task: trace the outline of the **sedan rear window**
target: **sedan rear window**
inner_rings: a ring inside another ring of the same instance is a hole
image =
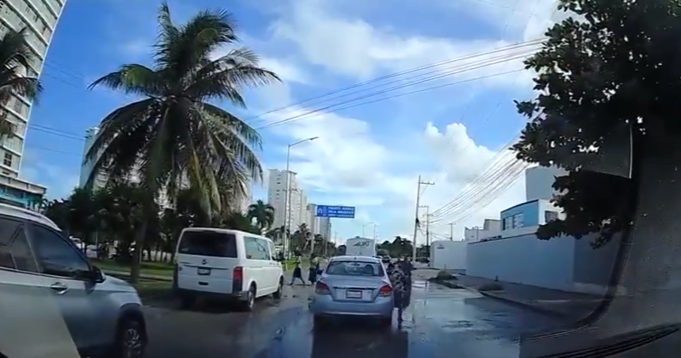
[[[229,258],[237,258],[236,237],[234,234],[207,230],[205,231],[185,231],[181,237],[178,249],[178,254],[183,254],[205,256]]]
[[[381,277],[385,275],[382,264],[373,262],[351,261],[333,261],[328,264],[326,271],[326,274],[333,275],[360,276],[374,276]]]

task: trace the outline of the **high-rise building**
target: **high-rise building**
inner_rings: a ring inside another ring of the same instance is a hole
[[[17,68],[20,72],[32,77],[39,77],[44,63],[53,34],[65,4],[65,0],[1,0],[0,5],[0,37],[10,30],[18,31],[25,28],[28,46],[34,56],[30,63],[28,68]],[[24,147],[24,143],[32,102],[16,94],[3,105],[3,113],[9,121],[15,125],[14,135],[0,140],[0,154],[4,160],[0,164],[0,201],[21,206],[28,206],[32,202],[40,200],[45,193],[46,188],[19,179],[19,174]]]
[[[94,164],[97,160],[87,160],[86,156],[88,152],[96,140],[99,129],[98,127],[94,127],[86,130],[85,141],[83,148],[83,155],[81,167],[80,174],[79,186],[85,186],[93,169]],[[93,185],[93,189],[95,190],[105,186],[107,178],[104,173],[100,172],[97,176]]]
[[[311,203],[307,205],[307,211],[306,215],[307,220],[307,224],[311,232],[315,235],[322,235],[325,239],[330,240],[331,236],[332,227],[330,218],[326,217],[316,217],[317,205],[312,203]]]
[[[304,192],[297,182],[295,172],[275,169],[270,169],[269,173],[268,192],[268,202],[275,208],[275,217],[273,227],[277,227],[284,226],[290,219],[290,227],[292,231],[297,230],[298,226],[303,223],[307,223],[307,203],[307,199]],[[287,190],[291,190],[287,207],[286,203],[286,198]],[[290,180],[290,187],[288,184]]]
[[[87,160],[87,154],[91,147],[94,143],[99,133],[99,127],[94,127],[86,130],[85,141],[83,148],[83,154],[80,175],[79,186],[81,187],[85,186],[93,170],[96,159],[91,160]],[[104,171],[100,171],[95,178],[92,186],[92,190],[96,190],[105,187],[108,179],[107,175]],[[166,207],[170,206],[170,201],[164,190],[161,190],[157,199],[158,203],[161,207]],[[134,182],[139,182],[138,170],[134,169],[128,174],[127,180]]]

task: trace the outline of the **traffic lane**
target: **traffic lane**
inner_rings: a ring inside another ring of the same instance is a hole
[[[553,327],[559,324],[555,319],[495,301],[468,290],[455,290],[417,280],[414,284],[412,304],[405,313],[403,324],[399,328],[394,321],[392,329],[381,329],[375,325],[363,322],[341,321],[326,329],[314,329],[312,315],[305,311],[272,338],[268,346],[257,354],[255,358],[346,358],[350,356],[369,358],[387,357],[394,358],[408,358],[436,357],[451,358],[454,354],[458,357],[491,358],[518,356],[518,338],[521,333]]]
[[[247,313],[221,308],[219,303],[206,303],[190,310],[177,310],[176,305],[165,302],[145,307],[149,344],[145,358],[180,358],[192,357],[207,358],[228,356],[233,358],[250,357],[271,343],[272,339],[291,322],[298,320],[305,312],[309,295],[313,291],[311,286],[285,286],[282,300],[275,300],[269,297],[257,300],[254,312]]]

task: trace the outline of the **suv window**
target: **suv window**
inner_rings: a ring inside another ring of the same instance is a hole
[[[2,218],[0,221],[0,267],[32,272],[38,272],[36,262],[28,244],[25,234],[20,222]]]
[[[79,253],[76,247],[68,242],[58,233],[44,227],[36,225],[30,225],[30,235],[38,263],[42,266],[42,273],[52,275],[62,276],[72,278],[77,278],[82,277],[82,274],[90,270],[88,263]]]
[[[182,235],[178,249],[178,253],[183,254],[229,258],[237,258],[236,239],[235,234],[206,230],[201,231],[185,231]]]
[[[262,260],[270,260],[270,256],[267,247],[267,241],[265,240],[253,237],[244,237],[247,259]]]

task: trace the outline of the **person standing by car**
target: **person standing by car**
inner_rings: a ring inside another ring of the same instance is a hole
[[[398,323],[402,323],[402,316],[403,310],[407,307],[408,303],[408,299],[407,295],[408,291],[407,277],[402,270],[400,263],[390,263],[386,269],[393,288],[395,304],[395,306],[398,310]]]

